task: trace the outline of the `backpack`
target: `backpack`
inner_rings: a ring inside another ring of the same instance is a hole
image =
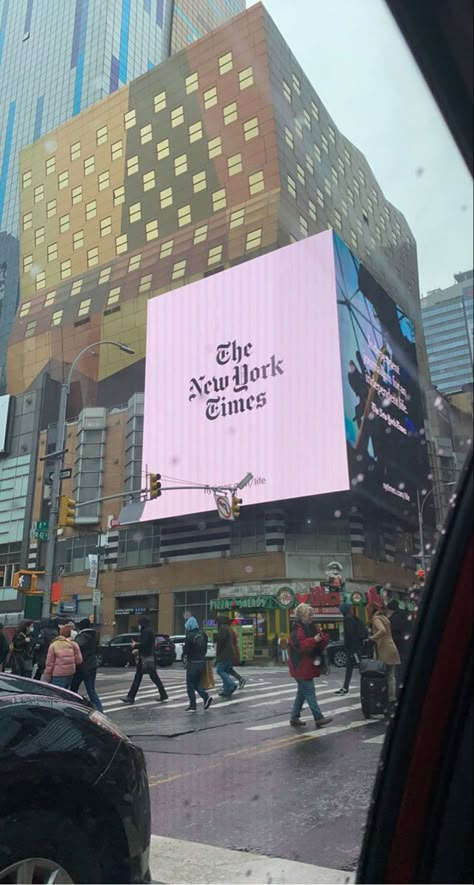
[[[197,654],[201,655],[204,658],[206,654],[208,645],[208,639],[207,635],[204,631],[200,630],[193,636],[193,646]]]

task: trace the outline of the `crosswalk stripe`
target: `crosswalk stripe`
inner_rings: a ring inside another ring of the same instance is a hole
[[[155,686],[140,692],[138,698],[139,698],[135,703],[135,707],[145,706],[154,703],[157,696],[157,688]],[[171,700],[177,699],[179,697],[187,697],[187,692],[184,685],[180,687],[170,688],[165,686]],[[109,705],[113,705],[116,701],[125,696],[125,691],[121,691],[115,698],[109,698],[109,701],[103,704],[105,711],[112,709]],[[257,685],[251,689],[257,691],[268,690],[268,685]],[[100,695],[102,701],[107,696]],[[115,709],[125,709],[121,705]],[[152,698],[153,700],[147,701],[146,698]],[[210,695],[215,690],[210,690]],[[167,707],[173,706],[167,703]]]
[[[364,744],[365,743],[384,744],[383,743],[385,739],[385,732],[384,734],[375,736],[375,737],[368,739],[364,740]]]
[[[246,727],[246,731],[258,731],[260,732],[273,730],[277,728],[288,726],[288,719],[285,718],[285,720],[271,723],[267,723],[260,725]],[[348,705],[328,710],[324,709],[324,715],[326,716],[340,714],[360,709],[360,703]],[[321,703],[321,706],[330,703],[330,699],[327,699]]]
[[[112,701],[117,698],[122,697],[127,690],[132,681],[132,680],[121,689],[115,690],[111,692],[100,693],[101,700],[108,700]],[[165,678],[164,683],[167,692],[174,690],[181,690],[186,688],[186,684],[185,680],[178,682],[168,682]],[[146,688],[140,687],[140,698],[156,693],[156,687],[151,683],[146,684]],[[249,682],[247,682],[248,687],[252,686],[252,690],[257,690],[261,687],[268,687],[272,685],[272,683],[269,679],[268,681],[260,681],[254,684]]]
[[[252,708],[270,705],[274,705],[282,702],[288,699],[285,697],[281,697],[277,699],[272,701],[265,701],[250,705]],[[318,691],[317,694],[318,699],[325,695],[332,694],[334,690],[330,689],[326,691]],[[359,696],[359,692],[354,690],[343,696],[349,699]],[[286,690],[278,693],[281,695],[292,692],[290,691],[296,691],[294,686],[290,689],[284,689]]]

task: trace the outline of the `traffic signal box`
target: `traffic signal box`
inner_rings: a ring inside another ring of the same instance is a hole
[[[70,498],[65,495],[61,495],[59,499],[58,518],[58,527],[62,528],[67,527],[75,527],[75,519],[76,501]]]
[[[242,503],[242,499],[232,494],[231,509],[232,517],[234,520],[240,518],[240,507]]]
[[[161,496],[161,474],[155,473],[150,473],[148,477],[148,486],[149,496],[150,500],[155,499]]]

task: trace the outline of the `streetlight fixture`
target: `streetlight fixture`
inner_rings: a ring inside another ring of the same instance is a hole
[[[419,522],[420,551],[421,567],[426,575],[426,564],[424,542],[423,513],[426,502],[433,493],[440,488],[457,485],[457,481],[451,481],[453,482],[440,483],[433,485],[430,491],[424,496],[423,500],[421,500],[419,491],[417,489],[418,524]]]
[[[48,538],[45,561],[44,590],[42,608],[42,617],[49,617],[51,604],[51,585],[53,581],[55,565],[58,515],[58,503],[61,492],[61,473],[63,465],[65,451],[67,399],[69,394],[72,376],[77,364],[85,353],[103,345],[113,346],[127,354],[132,355],[136,352],[126,344],[109,340],[100,340],[84,347],[76,356],[72,363],[66,380],[61,387],[58,416],[57,431],[56,451],[47,457],[54,458],[54,468],[52,479]]]

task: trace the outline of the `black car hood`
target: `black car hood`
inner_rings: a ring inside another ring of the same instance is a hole
[[[0,673],[0,698],[5,695],[21,695],[23,694],[46,697],[52,697],[90,708],[91,704],[79,695],[66,689],[43,682],[25,677],[4,673]]]

